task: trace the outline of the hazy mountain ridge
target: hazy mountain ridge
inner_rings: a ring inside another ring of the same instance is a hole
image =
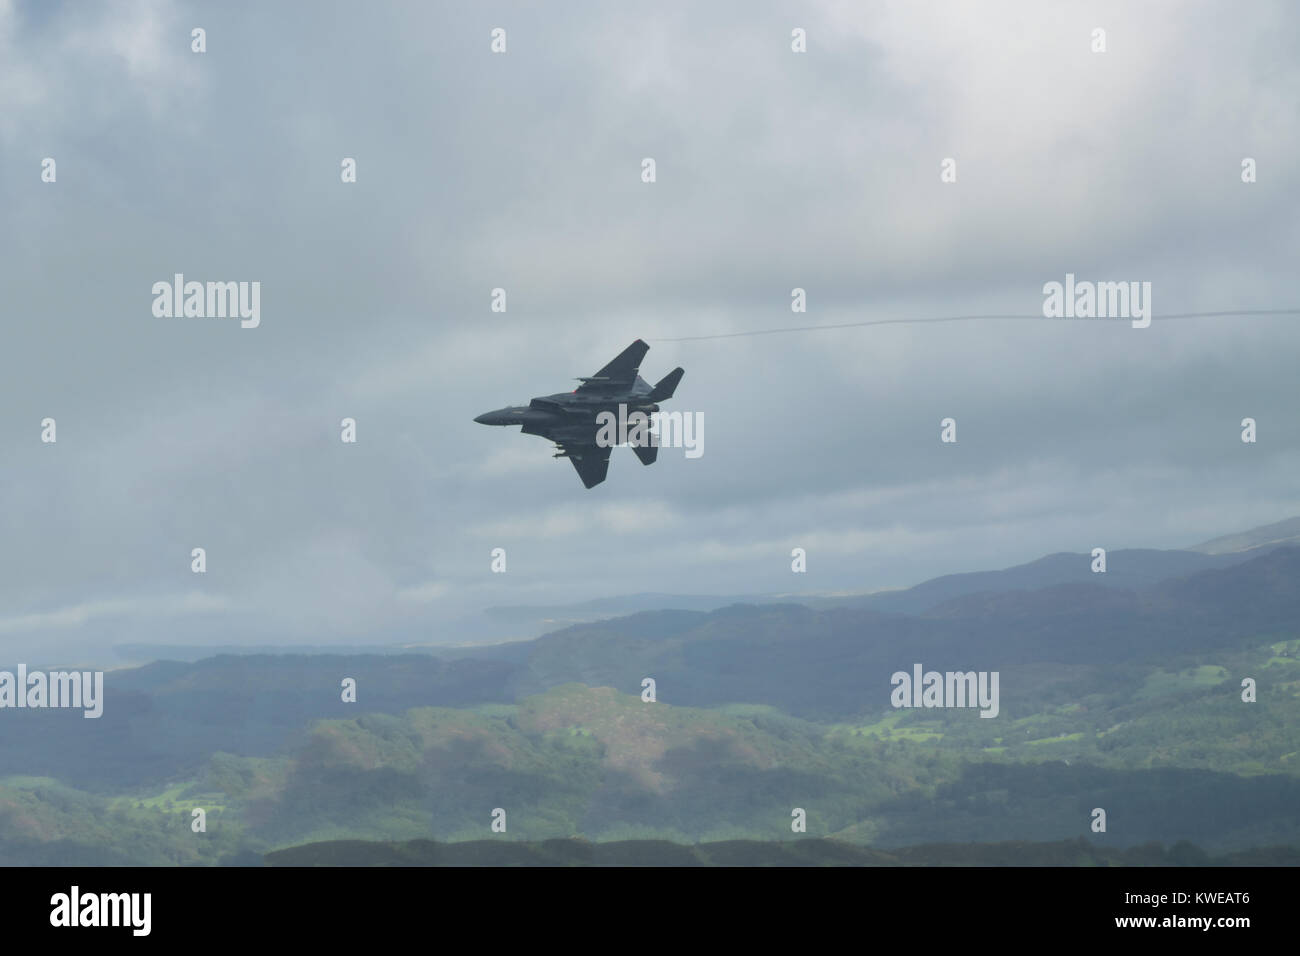
[[[473,643],[438,644],[415,641],[370,645],[322,645],[276,646],[120,644],[114,647],[119,656],[130,662],[160,659],[192,661],[225,654],[429,654],[442,657],[473,657],[496,660],[519,660],[532,640],[564,628],[607,622],[649,611],[690,611],[707,613],[735,605],[795,604],[818,610],[861,607],[892,613],[920,614],[935,610],[958,598],[981,593],[1038,590],[1052,586],[1091,581],[1096,586],[1138,590],[1167,579],[1243,562],[1274,546],[1300,543],[1299,517],[1212,540],[1185,550],[1123,549],[1109,551],[1107,574],[1091,574],[1091,554],[1060,552],[1005,569],[952,574],[930,579],[909,588],[876,589],[855,595],[685,595],[654,592],[603,597],[560,605],[503,605],[486,608],[479,618],[464,618],[453,631]]]
[[[742,703],[777,706],[791,715],[820,720],[847,720],[877,710],[890,674],[918,662],[943,669],[1007,670],[1034,664],[1157,663],[1293,636],[1300,617],[1300,548],[1278,548],[1240,564],[1130,593],[1102,588],[1093,583],[964,599],[936,616],[912,617],[851,608],[819,612],[796,605],[737,606],[713,612],[651,611],[607,623],[575,626],[510,650],[516,660],[442,659],[435,656],[224,656],[190,664],[163,662],[109,674],[110,703],[93,727],[74,711],[12,710],[0,724],[0,774],[59,775],[74,767],[79,787],[155,779],[196,768],[217,749],[262,756],[279,751],[312,720],[349,715],[357,709],[394,714],[419,706],[455,707],[515,700],[572,682],[638,693],[644,676],[657,679],[661,700],[700,708]],[[358,680],[358,704],[343,704],[338,687],[345,676]]]
[[[1282,544],[1300,544],[1300,516],[1278,522],[1250,529],[1246,531],[1218,537],[1194,546],[1190,550],[1215,555],[1242,551]]]
[[[739,839],[788,840],[791,807],[808,810],[808,835],[888,847],[940,841],[1057,840],[1077,836],[1093,806],[1105,805],[1118,825],[1091,840],[1100,847],[1191,840],[1211,853],[1300,841],[1300,757],[1300,548],[1276,546],[1226,565],[1128,590],[1104,585],[1089,570],[1065,585],[959,595],[918,616],[850,606],[819,610],[793,604],[737,605],[709,612],[666,609],[570,627],[527,643],[443,655],[226,655],[192,663],[162,662],[109,674],[104,717],[88,722],[76,711],[10,711],[0,723],[0,861],[247,863],[272,847],[337,839],[477,839],[493,806],[508,808],[511,838],[667,839],[680,843]],[[988,721],[973,710],[892,709],[889,674],[917,663],[938,670],[999,670],[1000,714]],[[205,807],[210,829],[201,839],[189,832],[189,810]],[[1239,701],[1244,675],[1258,682],[1258,703]],[[340,700],[342,678],[357,679],[357,704]],[[639,700],[644,676],[657,681],[657,703]]]

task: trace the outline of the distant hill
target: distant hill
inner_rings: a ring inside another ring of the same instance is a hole
[[[1216,538],[1193,547],[1189,550],[1214,555],[1237,553],[1252,549],[1283,544],[1300,544],[1300,516],[1242,532]]]
[[[631,594],[560,605],[495,606],[483,612],[490,618],[525,629],[546,630],[653,610],[687,610],[710,611],[737,604],[799,604],[818,609],[865,607],[892,613],[920,613],[962,595],[993,591],[1030,590],[1090,580],[1107,587],[1137,589],[1203,570],[1226,567],[1252,557],[1251,550],[1300,543],[1300,516],[1219,538],[1184,550],[1122,549],[1108,551],[1106,575],[1091,576],[1091,554],[1060,552],[1005,569],[944,575],[907,588],[887,589],[847,596],[807,595],[687,595],[656,593]]]
[[[672,610],[710,612],[736,605],[801,605],[812,609],[867,608],[886,613],[922,614],[963,596],[992,592],[1028,591],[1083,582],[1116,589],[1138,589],[1203,570],[1227,567],[1257,556],[1261,550],[1287,544],[1300,545],[1300,517],[1211,540],[1186,550],[1124,549],[1108,551],[1106,575],[1091,574],[1091,554],[1062,552],[1003,569],[944,575],[907,588],[867,589],[852,595],[802,594],[703,595],[643,592],[554,605],[512,605],[487,607],[481,614],[464,617],[446,629],[459,643],[426,643],[418,637],[399,643],[367,645],[200,645],[118,644],[113,649],[123,661],[134,664],[157,660],[195,661],[218,655],[283,654],[431,654],[446,658],[472,658],[519,661],[528,641],[569,626],[598,623],[650,611]]]
[[[985,592],[1024,591],[1085,582],[1111,588],[1137,590],[1167,579],[1184,576],[1199,571],[1230,566],[1253,556],[1243,553],[1209,555],[1188,551],[1167,551],[1144,549],[1120,549],[1107,552],[1107,570],[1103,575],[1091,572],[1092,558],[1089,553],[1058,553],[1003,570],[955,574],[933,579],[908,589],[884,593],[846,602],[884,612],[918,614],[960,596]]]
[[[648,610],[698,610],[707,611],[737,603],[762,603],[773,599],[764,595],[722,596],[646,592],[642,593],[597,598],[588,601],[559,605],[509,605],[488,607],[484,613],[495,619],[530,623],[545,622],[554,627],[557,622],[560,626],[637,613]]]
[[[569,680],[634,690],[645,675],[657,678],[662,699],[690,706],[715,706],[731,702],[763,702],[808,719],[842,719],[872,709],[876,700],[863,692],[916,660],[954,670],[1008,668],[1033,664],[1148,663],[1214,651],[1228,652],[1261,635],[1294,636],[1300,615],[1300,548],[1277,548],[1235,565],[1133,591],[1104,586],[1094,574],[1074,583],[1036,590],[978,593],[951,601],[925,616],[883,614],[872,608],[853,607],[819,611],[796,605],[737,606],[713,612],[653,612],[561,630],[532,642],[526,662],[515,674],[518,693],[536,693]]]
[[[658,611],[568,628],[531,641],[450,655],[230,655],[193,662],[162,662],[107,674],[105,716],[91,723],[75,711],[8,710],[0,722],[0,774],[62,775],[75,767],[77,786],[99,787],[191,773],[217,750],[253,756],[274,754],[304,733],[310,722],[364,711],[400,714],[413,707],[462,707],[515,701],[571,682],[639,694],[643,677],[656,678],[660,700],[688,707],[761,704],[805,720],[842,721],[880,712],[890,674],[918,662],[945,670],[1001,670],[1005,673],[1004,711],[1014,716],[1040,708],[1055,692],[1056,681],[1027,677],[1032,668],[1146,668],[1225,660],[1251,646],[1295,638],[1300,614],[1300,548],[1284,547],[1256,552],[1248,560],[1132,591],[1102,585],[1097,574],[1074,583],[1026,591],[980,592],[949,600],[922,616],[890,614],[859,606],[820,611],[797,605],[734,606],[711,612]],[[339,684],[345,676],[358,680],[358,705],[342,703]]]
[[[457,707],[509,699],[513,664],[478,660],[445,661],[428,655],[384,656],[225,655],[196,662],[157,662],[137,668],[106,673],[103,716],[86,721],[79,710],[6,709],[0,722],[0,775],[57,776],[89,790],[158,781],[198,771],[217,750],[258,757],[273,754],[301,740],[313,720],[352,715],[358,709],[396,714],[417,706]],[[341,680],[347,676],[357,681],[357,706],[341,700]]]
[[[511,840],[543,841],[572,836],[649,847],[707,862],[693,845],[788,839],[791,807],[808,810],[808,839],[831,838],[891,856],[897,847],[1017,841],[1048,844],[1086,834],[1091,808],[1103,806],[1119,824],[1087,841],[1106,853],[1148,842],[1190,841],[1211,854],[1300,842],[1300,547],[1271,544],[1220,558],[1189,552],[1111,552],[1106,574],[1092,574],[1087,555],[1063,556],[930,588],[918,611],[900,613],[863,605],[739,604],[709,611],[662,609],[572,626],[531,641],[381,654],[222,655],[194,662],[166,661],[106,673],[104,717],[86,721],[78,710],[6,709],[0,722],[0,860],[15,864],[246,864],[277,848],[328,841],[482,841],[491,807],[509,808]],[[916,663],[927,669],[999,672],[1001,705],[994,720],[968,708],[894,709],[889,676]],[[188,813],[197,806],[209,812],[208,838],[193,840]],[[340,700],[342,679],[357,681],[356,704]],[[1257,684],[1254,703],[1240,698],[1246,676]],[[646,677],[656,681],[655,702],[639,697]]]

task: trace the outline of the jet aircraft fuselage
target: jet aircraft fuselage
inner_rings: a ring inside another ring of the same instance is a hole
[[[653,387],[639,376],[639,364],[649,347],[639,339],[593,376],[580,378],[581,385],[575,390],[535,398],[526,406],[512,406],[485,413],[473,419],[478,423],[488,425],[521,425],[523,433],[539,435],[556,443],[556,457],[566,457],[571,460],[585,486],[591,488],[606,478],[612,446],[597,443],[600,413],[608,412],[619,418],[638,412],[648,416],[659,410],[659,402],[671,398],[685,371],[679,367]],[[658,446],[650,442],[633,445],[633,450],[645,465],[656,461]]]

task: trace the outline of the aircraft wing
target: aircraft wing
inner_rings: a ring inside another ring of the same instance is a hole
[[[576,391],[580,392],[617,386],[631,387],[637,378],[640,364],[649,348],[645,342],[638,339],[591,377],[582,379],[583,383]]]
[[[585,487],[589,489],[604,481],[607,475],[612,447],[602,447],[595,444],[581,445],[564,443],[560,445],[568,455]]]

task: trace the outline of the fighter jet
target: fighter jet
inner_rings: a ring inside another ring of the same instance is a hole
[[[638,375],[639,366],[650,346],[638,339],[592,376],[576,379],[581,383],[575,391],[535,398],[526,406],[507,407],[480,415],[473,420],[484,425],[522,425],[521,433],[541,436],[555,443],[557,450],[553,457],[565,457],[571,461],[585,487],[589,489],[606,480],[612,446],[599,444],[596,439],[601,426],[596,419],[601,412],[609,412],[618,419],[623,404],[623,420],[637,411],[649,415],[660,410],[658,403],[671,398],[685,371],[679,366],[652,387]],[[658,445],[648,442],[631,446],[643,465],[651,465],[657,459]]]

